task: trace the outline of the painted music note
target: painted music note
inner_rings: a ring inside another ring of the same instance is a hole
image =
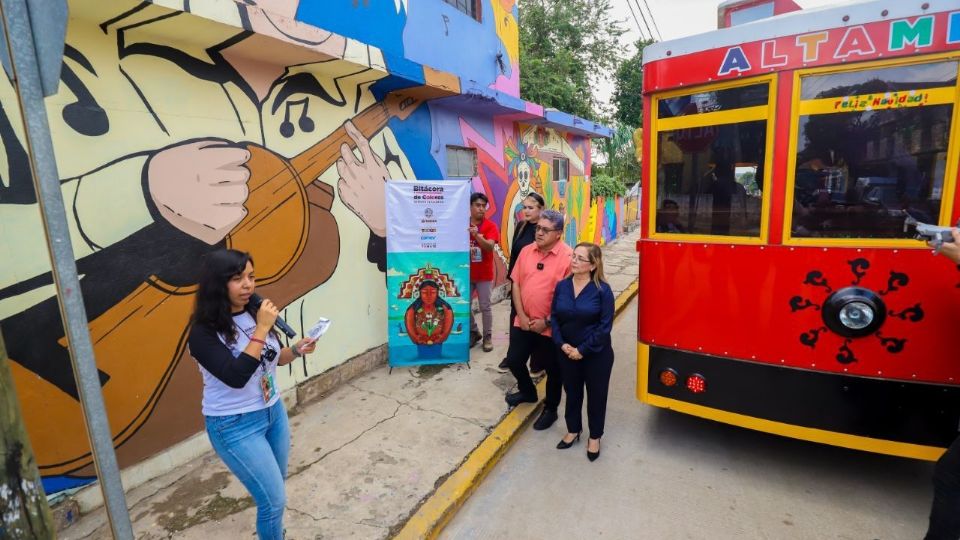
[[[301,106],[300,116],[297,120],[297,124],[300,130],[306,133],[314,132],[315,127],[315,123],[308,115],[308,110],[309,106],[308,97],[303,99],[290,101],[285,104],[285,117],[279,128],[280,133],[283,137],[288,138],[292,137],[295,132],[294,126],[290,119],[290,112],[293,107],[299,105]]]

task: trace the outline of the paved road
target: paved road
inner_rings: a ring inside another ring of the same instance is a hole
[[[812,539],[918,539],[923,535],[930,498],[931,463],[868,454],[767,435],[641,405],[635,398],[635,354],[636,300],[617,321],[614,329],[617,359],[614,372],[602,456],[594,463],[587,462],[584,440],[570,450],[558,451],[554,446],[566,430],[562,420],[546,432],[526,431],[446,528],[441,538],[452,539],[711,539]]]

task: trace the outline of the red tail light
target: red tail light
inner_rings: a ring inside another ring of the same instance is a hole
[[[693,374],[688,377],[686,381],[686,386],[688,390],[695,394],[704,393],[707,387],[705,378],[699,374]]]

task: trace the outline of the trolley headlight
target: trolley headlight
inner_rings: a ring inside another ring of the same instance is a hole
[[[873,308],[869,305],[863,302],[849,302],[840,309],[838,317],[841,323],[846,327],[852,330],[860,330],[870,325],[875,317]]]
[[[835,333],[845,337],[860,337],[868,335],[876,331],[884,322],[886,315],[886,308],[882,299],[871,290],[859,287],[846,287],[835,292],[827,298],[822,311],[822,317],[826,326]]]

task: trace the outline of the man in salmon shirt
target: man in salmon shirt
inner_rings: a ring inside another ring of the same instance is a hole
[[[471,308],[470,315],[471,337],[470,344],[472,348],[481,338],[483,351],[488,352],[492,351],[492,326],[491,293],[494,276],[494,247],[499,237],[498,228],[493,222],[485,217],[489,202],[487,196],[482,193],[476,192],[471,194],[471,216],[468,231],[470,235],[470,274],[471,294],[476,291],[484,330],[481,335]]]
[[[535,242],[523,248],[520,252],[512,274],[512,295],[517,314],[511,326],[507,362],[518,384],[518,391],[506,395],[506,402],[510,407],[525,402],[535,403],[538,399],[536,388],[525,366],[526,360],[535,351],[546,351],[542,356],[547,375],[544,408],[534,425],[535,430],[546,430],[558,419],[557,410],[562,392],[562,381],[551,336],[550,312],[555,288],[558,282],[569,274],[573,250],[563,242],[564,216],[555,210],[547,210],[542,213],[536,228]]]

